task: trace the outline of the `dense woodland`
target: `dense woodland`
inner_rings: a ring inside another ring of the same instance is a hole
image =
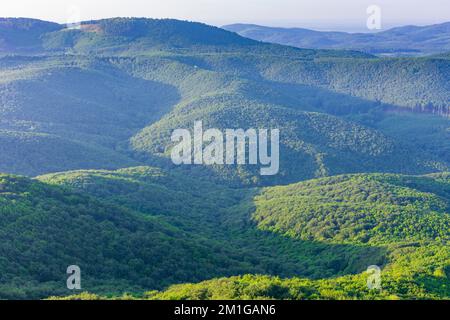
[[[222,217],[220,232],[232,232],[234,240],[243,239],[239,246],[241,250],[259,238],[258,233],[265,238],[262,250],[276,251],[280,259],[283,251],[294,257],[304,250],[315,257],[315,266],[306,266],[304,257],[295,264],[297,276],[288,278],[273,276],[251,275],[217,279],[196,284],[175,285],[163,291],[135,292],[129,291],[127,295],[99,295],[85,294],[67,297],[71,299],[103,299],[107,298],[134,299],[344,299],[435,299],[449,298],[449,261],[448,232],[450,222],[448,218],[449,192],[448,174],[428,176],[370,175],[347,175],[315,180],[283,187],[264,188],[238,200],[240,204],[231,206]],[[86,185],[85,189],[97,194],[96,184],[83,183],[106,175],[115,180],[126,171],[114,172],[77,172],[47,176],[39,179],[73,187]],[[369,260],[383,266],[383,288],[381,292],[367,289],[367,275],[364,271]],[[305,222],[307,228],[301,228],[300,218],[312,211],[316,215]],[[332,208],[338,206],[347,210],[336,209],[334,215],[316,206]],[[136,168],[137,172],[159,172],[148,168]],[[290,241],[295,241],[296,252],[290,250]],[[308,213],[298,214],[303,207],[310,208]],[[388,191],[378,194],[382,184]],[[327,190],[327,197],[321,197],[322,190]],[[294,202],[298,205],[292,210],[290,202]],[[197,229],[195,234],[209,231]],[[272,270],[257,274],[272,274]],[[129,192],[125,199],[133,198]],[[283,274],[279,268],[275,273]]]
[[[176,20],[118,19],[84,22],[80,30],[69,30],[57,24],[27,19],[0,19],[0,173],[0,259],[0,298],[38,299],[47,297],[137,299],[449,299],[450,121],[448,117],[450,96],[450,60],[447,54],[416,58],[382,58],[358,51],[303,49],[258,42],[215,27]],[[280,175],[262,178],[255,166],[203,166],[175,167],[170,160],[172,130],[191,127],[200,118],[208,128],[277,128],[281,130]],[[83,295],[76,295],[65,289],[66,266],[74,264],[81,266]],[[383,268],[383,292],[367,290],[365,269],[372,264]]]

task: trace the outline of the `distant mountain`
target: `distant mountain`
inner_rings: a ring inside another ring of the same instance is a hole
[[[444,124],[423,142],[429,152],[418,152],[412,141],[420,139],[416,131],[411,130],[409,135],[397,135],[385,126],[376,127],[389,114],[381,111],[400,109],[442,114],[448,113],[450,60],[445,58],[401,59],[383,59],[353,51],[315,50],[294,48],[257,42],[224,30],[202,24],[174,20],[118,19],[84,22],[80,30],[61,29],[57,25],[19,19],[14,30],[25,30],[21,26],[35,23],[50,31],[39,36],[42,43],[40,51],[12,55],[13,51],[5,51],[6,56],[0,59],[0,69],[3,75],[0,84],[0,150],[0,169],[8,173],[32,175],[76,169],[112,169],[145,164],[172,167],[170,160],[170,131],[178,127],[191,128],[195,120],[202,117],[207,126],[251,128],[269,123],[282,129],[282,151],[280,175],[273,179],[262,179],[252,166],[241,168],[233,167],[195,168],[195,174],[209,176],[237,185],[259,185],[285,183],[335,174],[379,171],[384,172],[425,173],[448,169],[450,155],[442,151],[448,134]],[[426,125],[436,128],[436,123],[443,120],[436,117]]]
[[[82,268],[82,287],[96,293],[120,294],[126,291],[138,293],[150,289],[163,289],[175,283],[195,282],[217,277],[249,273],[279,275],[289,277],[300,274],[306,277],[316,278],[362,272],[365,263],[384,263],[386,251],[378,247],[366,248],[350,245],[334,245],[289,239],[256,229],[248,218],[246,210],[236,210],[236,206],[247,206],[255,190],[236,190],[213,184],[204,180],[149,167],[138,167],[113,171],[97,170],[68,172],[43,176],[35,179],[0,174],[0,266],[1,273],[0,298],[5,299],[45,298],[51,295],[66,295],[72,293],[65,288],[66,267],[74,264]],[[323,252],[323,258],[313,256],[316,251]]]
[[[376,33],[356,33],[334,32],[323,32],[300,28],[278,28],[247,24],[237,24],[227,25],[222,28],[239,34],[245,37],[261,41],[286,45],[302,48],[327,49],[346,49],[357,50],[377,55],[396,56],[410,55],[411,56],[435,54],[445,52],[450,50],[450,22],[440,24],[420,27],[418,26],[409,26],[394,28],[389,30]]]
[[[149,50],[156,51],[161,50],[182,51],[201,50],[214,51],[219,48],[223,51],[232,51],[237,49],[255,52],[266,53],[313,55],[368,57],[360,52],[324,51],[306,50],[301,52],[292,48],[265,44],[238,35],[228,31],[201,23],[167,19],[119,18],[83,22],[77,27],[63,25],[31,19],[21,19],[5,18],[0,21],[0,45],[0,54],[59,54],[63,53],[78,54],[102,54],[106,55],[127,54],[143,54]]]

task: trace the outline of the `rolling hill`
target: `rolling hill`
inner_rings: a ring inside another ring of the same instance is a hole
[[[292,185],[266,189],[256,200],[256,209],[253,218],[261,228],[303,239],[323,241],[336,241],[340,243],[372,243],[376,244],[421,241],[448,241],[450,227],[449,202],[450,191],[448,174],[420,177],[374,174],[339,176],[304,182]]]
[[[389,111],[408,110],[444,115],[448,113],[449,91],[449,60],[445,58],[383,59],[352,51],[305,50],[257,42],[220,29],[201,24],[171,20],[127,19],[112,19],[86,22],[80,30],[60,29],[51,23],[50,31],[39,36],[42,49],[38,54],[7,55],[0,59],[0,70],[4,76],[0,83],[0,133],[5,161],[0,166],[4,172],[33,176],[53,172],[78,169],[111,169],[146,164],[173,168],[167,156],[170,152],[169,133],[177,127],[191,128],[195,120],[201,117],[208,126],[249,128],[268,125],[282,129],[282,168],[280,176],[269,181],[257,177],[255,168],[193,168],[192,173],[235,185],[266,185],[283,184],[334,174],[378,171],[418,174],[448,170],[450,156],[437,150],[443,142],[448,122],[439,117],[431,118],[424,130],[433,130],[438,122],[443,126],[441,135],[429,135],[425,145],[433,147],[427,153],[419,152],[412,142],[422,137],[411,129],[408,135],[398,134],[383,120],[397,117]],[[25,24],[47,25],[43,22],[17,20],[17,32],[26,32]],[[29,141],[35,141],[43,146],[31,152]],[[16,21],[11,19],[3,29],[6,33]],[[55,141],[57,148],[51,149],[47,141]]]
[[[450,253],[448,244],[450,224],[449,206],[450,202],[449,173],[427,176],[408,176],[373,174],[340,176],[309,181],[287,186],[266,188],[255,199],[255,210],[251,218],[258,223],[258,228],[282,234],[289,238],[312,239],[325,242],[382,244],[388,248],[389,263],[384,266],[382,274],[383,291],[367,290],[367,274],[363,273],[328,279],[313,280],[304,278],[285,278],[249,275],[237,277],[216,279],[196,284],[175,285],[162,292],[149,292],[143,297],[149,299],[213,300],[220,299],[285,299],[289,300],[316,299],[393,299],[450,299]]]
[[[152,157],[169,158],[173,144],[170,140],[170,133],[177,128],[192,128],[195,119],[203,119],[205,127],[222,129],[231,128],[279,128],[282,133],[280,151],[280,172],[277,176],[261,177],[259,173],[259,166],[248,166],[241,168],[225,165],[202,168],[187,168],[191,170],[197,170],[199,175],[218,176],[235,185],[244,184],[269,185],[286,183],[343,173],[381,171],[412,173],[434,171],[430,164],[428,170],[421,156],[402,146],[375,130],[325,114],[299,111],[275,105],[257,104],[248,99],[223,96],[213,98],[209,97],[196,103],[196,109],[185,115],[182,108],[175,110],[155,124],[143,130],[131,140],[133,149]],[[156,160],[157,164],[163,165],[168,161]],[[145,156],[141,160],[145,162],[153,159],[146,160]],[[389,168],[385,165],[389,162]]]
[[[313,180],[287,186],[264,188],[243,197],[241,190],[233,197],[239,204],[222,199],[224,212],[208,222],[199,210],[196,219],[203,221],[203,225],[192,225],[193,234],[206,236],[209,232],[204,224],[212,223],[216,240],[224,236],[229,249],[235,244],[242,250],[251,249],[256,258],[263,252],[256,249],[263,238],[262,246],[265,250],[278,252],[278,259],[283,259],[283,253],[296,256],[307,253],[301,259],[313,264],[316,271],[323,272],[321,278],[308,274],[305,264],[297,267],[295,276],[285,278],[281,269],[271,270],[272,276],[252,275],[243,275],[227,278],[222,277],[197,284],[176,284],[163,291],[134,292],[134,297],[149,299],[367,299],[449,299],[449,287],[450,255],[448,244],[450,189],[448,173],[426,176],[410,176],[379,174],[347,175]],[[52,184],[71,186],[119,203],[130,205],[138,197],[145,199],[146,187],[132,188],[126,186],[137,181],[146,182],[152,187],[156,181],[166,181],[172,175],[154,168],[137,168],[111,172],[77,172],[57,174],[38,178]],[[366,264],[381,258],[377,263],[383,266],[383,291],[369,290],[367,284]],[[211,195],[218,190],[206,185],[202,193],[204,198],[197,203],[203,205],[212,200]],[[107,296],[84,294],[67,299],[105,299]],[[192,218],[180,210],[178,228],[185,230],[181,221]],[[337,276],[323,277],[324,266],[334,269]],[[222,196],[233,191],[218,187]],[[178,194],[171,182],[167,184]],[[161,207],[147,212],[159,212]],[[258,245],[252,248],[248,244],[252,242]],[[172,200],[163,203],[177,204]],[[155,206],[151,197],[148,202]],[[225,236],[231,232],[233,238]],[[182,200],[191,198],[183,195]],[[295,250],[288,244],[295,244]]]
[[[387,258],[384,248],[339,244],[330,244],[289,239],[257,229],[247,216],[254,191],[235,190],[151,167],[137,167],[115,171],[78,171],[47,175],[34,180],[18,176],[2,175],[0,179],[0,237],[3,241],[0,250],[4,253],[0,262],[2,282],[0,292],[1,298],[44,298],[51,295],[66,295],[70,292],[65,287],[66,267],[76,263],[83,271],[83,288],[95,293],[118,294],[125,292],[139,293],[149,289],[163,289],[172,284],[248,273],[290,276],[301,274],[314,279],[356,273],[363,270],[366,262],[381,263]],[[322,257],[314,256],[319,251]]]
[[[216,27],[186,21],[118,18],[84,22],[79,30],[31,19],[0,19],[0,172],[0,283],[0,298],[28,299],[70,295],[65,288],[66,266],[78,263],[83,273],[83,289],[101,297],[116,297],[128,291],[136,297],[154,299],[242,298],[317,299],[448,298],[449,258],[448,245],[449,213],[450,129],[449,111],[450,91],[450,60],[447,54],[416,58],[384,58],[353,50],[303,49],[255,41]],[[262,178],[255,166],[175,166],[170,159],[172,130],[191,127],[200,119],[207,128],[281,129],[280,175]],[[382,266],[386,287],[382,293],[368,291],[364,284],[368,265]]]
[[[2,299],[35,299],[54,294],[64,294],[68,291],[60,284],[65,282],[65,270],[69,265],[78,264],[84,271],[85,287],[100,287],[105,291],[114,292],[118,286],[128,290],[161,284],[164,277],[169,285],[174,279],[190,279],[181,273],[168,275],[167,271],[174,267],[189,273],[195,270],[199,271],[199,276],[210,268],[211,264],[199,264],[194,267],[191,260],[180,259],[180,255],[192,257],[195,251],[199,258],[207,256],[211,257],[211,241],[202,244],[201,239],[189,239],[176,228],[156,218],[142,216],[131,210],[109,204],[85,195],[24,178],[2,175],[0,179],[0,195],[2,254],[0,265],[2,272],[0,294]],[[167,255],[168,251],[173,253],[172,259]]]
[[[389,56],[412,56],[427,55],[446,52],[450,50],[450,22],[426,26],[407,26],[394,28],[384,31],[373,33],[356,33],[317,31],[300,28],[278,28],[247,24],[235,24],[223,26],[225,30],[235,32],[245,37],[261,41],[286,45],[302,48],[321,49],[351,49],[366,52],[371,54]]]
[[[39,20],[22,18],[18,19],[10,18],[0,18],[0,53],[13,53],[18,54],[22,53],[29,54],[34,54],[42,52],[44,50],[42,40],[42,36],[48,33],[55,32],[64,28],[60,24],[53,23]]]

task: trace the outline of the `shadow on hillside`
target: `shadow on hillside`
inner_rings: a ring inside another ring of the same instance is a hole
[[[288,83],[265,80],[261,84],[266,87],[266,95],[261,95],[254,91],[247,92],[251,97],[262,102],[271,103],[302,111],[319,112],[325,113],[336,116],[343,116],[364,114],[376,110],[381,110],[395,107],[384,104],[378,101],[374,101],[334,91],[316,86],[293,83]],[[397,107],[401,109],[405,108]]]
[[[439,297],[450,297],[450,280],[447,275],[446,277],[439,277],[428,275],[419,275],[413,278],[413,285],[416,285],[422,288],[431,295],[435,295]],[[400,293],[408,293],[408,283],[399,288]]]
[[[177,88],[167,84],[135,77],[109,63],[107,59],[98,59],[91,62],[84,68],[77,65],[84,61],[75,60],[70,64],[55,68],[49,68],[48,72],[35,79],[24,80],[15,84],[10,91],[0,86],[0,93],[17,105],[17,110],[1,111],[0,137],[2,154],[1,171],[17,174],[32,176],[53,172],[82,169],[115,169],[138,165],[137,161],[125,155],[123,143],[144,127],[157,121],[173,107],[181,98]],[[33,125],[23,125],[28,122]]]
[[[224,211],[221,224],[227,235],[229,245],[239,249],[243,259],[247,260],[254,266],[247,271],[243,269],[242,273],[256,273],[285,277],[301,277],[313,279],[329,278],[349,274],[356,274],[367,270],[368,266],[375,265],[384,266],[388,261],[386,248],[382,247],[357,245],[353,244],[337,244],[314,241],[309,241],[291,238],[287,236],[268,231],[260,230],[252,220],[251,216],[255,209],[253,197],[257,193],[253,190],[246,195],[245,200],[236,206]]]

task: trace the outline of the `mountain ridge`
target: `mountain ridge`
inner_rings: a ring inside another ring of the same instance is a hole
[[[446,55],[415,58],[383,58],[357,51],[301,49],[255,41],[207,25],[174,20],[120,19],[83,22],[80,30],[37,21],[10,20],[6,25],[17,22],[18,32],[0,28],[0,71],[0,170],[9,173],[0,175],[0,299],[36,299],[73,294],[66,287],[66,266],[77,264],[82,270],[83,289],[102,296],[86,294],[68,299],[115,297],[129,292],[133,297],[159,299],[449,299],[450,262],[448,239],[450,199],[450,110],[450,60]],[[228,166],[175,166],[171,160],[171,133],[177,128],[190,128],[201,119],[205,127],[222,129],[281,128],[280,175],[264,180],[252,165]],[[367,289],[367,266],[378,265],[383,271],[383,292]],[[28,25],[37,24],[36,32],[27,32]]]
[[[219,47],[226,52],[236,47],[265,52],[275,51],[279,54],[291,54],[297,52],[304,54],[318,54],[313,50],[298,51],[298,49],[263,43],[244,37],[217,27],[198,22],[173,19],[130,18],[114,18],[86,21],[81,21],[77,26],[69,26],[40,20],[23,18],[4,18],[4,23],[0,25],[0,43],[4,42],[6,45],[0,47],[0,54],[59,54],[63,53],[74,54],[96,54],[113,55],[120,54],[125,55],[131,51],[136,52],[144,52],[149,50],[158,51],[164,50],[181,51],[194,48],[201,51],[213,51]],[[348,55],[364,57],[370,56],[360,52],[336,52],[328,50],[323,50],[323,55]],[[6,36],[12,26],[17,28],[13,42]],[[28,46],[22,47],[17,45],[26,40],[31,41]],[[33,33],[28,32],[30,27],[37,30]]]
[[[303,48],[328,49],[338,49],[343,48],[357,50],[377,55],[396,56],[403,56],[431,55],[445,52],[450,50],[450,22],[426,26],[405,26],[393,28],[388,30],[371,33],[355,33],[328,31],[319,31],[302,28],[291,28],[269,27],[251,24],[238,24],[226,25],[221,28],[232,31],[247,37],[257,40]]]
[[[0,70],[4,76],[0,82],[0,134],[4,140],[2,171],[32,176],[52,172],[79,169],[110,169],[143,164],[173,167],[168,156],[171,145],[167,138],[176,126],[191,127],[196,117],[201,116],[212,125],[223,129],[225,125],[242,127],[265,126],[267,121],[282,128],[283,162],[282,174],[276,183],[287,183],[321,176],[348,172],[373,171],[408,173],[429,173],[448,169],[450,158],[445,151],[436,152],[446,141],[445,121],[437,118],[426,122],[428,143],[412,130],[400,136],[384,118],[394,118],[390,110],[407,110],[448,115],[450,60],[439,58],[384,59],[361,53],[345,51],[298,49],[248,40],[227,31],[201,24],[173,20],[113,19],[90,22],[84,25],[103,24],[113,36],[104,37],[91,31],[67,30],[46,33],[44,41],[49,46],[43,54],[10,55],[0,58]],[[249,168],[224,167],[195,173],[215,176],[238,185],[267,184]],[[420,153],[414,151],[413,137],[420,139],[430,152]],[[28,152],[33,138],[46,152]],[[192,31],[188,27],[202,30],[206,36],[184,36]],[[48,148],[50,141],[57,141],[57,148]],[[225,40],[215,39],[216,35],[226,35]],[[163,44],[166,33],[171,40]],[[21,158],[16,165],[13,157]],[[192,46],[177,46],[183,42]],[[61,158],[60,153],[71,154]],[[80,156],[73,156],[78,149]]]

